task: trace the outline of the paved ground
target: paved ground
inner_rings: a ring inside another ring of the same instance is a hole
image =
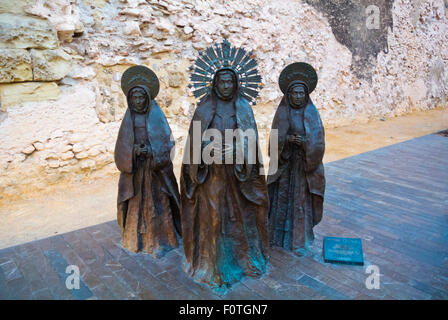
[[[119,229],[114,221],[0,250],[0,299],[261,299],[448,299],[448,137],[432,134],[402,143],[326,164],[327,187],[324,218],[316,228],[316,241],[308,256],[298,258],[280,249],[272,250],[268,274],[260,279],[246,278],[227,293],[215,293],[189,279],[182,271],[182,249],[175,250],[158,261],[145,254],[131,254],[121,249]],[[360,237],[363,243],[366,266],[335,265],[323,263],[321,253],[323,236]],[[65,288],[66,265],[78,265],[82,278],[81,289],[71,292]],[[370,264],[377,265],[381,272],[380,289],[367,290],[365,267]]]

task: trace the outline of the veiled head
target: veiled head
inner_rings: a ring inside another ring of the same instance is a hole
[[[139,87],[132,88],[129,94],[130,96],[130,101],[135,111],[139,112],[143,112],[145,109],[147,102],[148,96],[146,92],[143,88]]]
[[[229,100],[232,99],[235,92],[237,86],[236,81],[236,77],[234,73],[230,70],[221,70],[216,74],[215,85],[215,89],[217,92],[219,97],[225,100]]]
[[[288,90],[288,95],[291,106],[297,108],[304,107],[308,101],[308,95],[306,86],[302,83],[298,82],[299,83],[295,83],[291,84]]]

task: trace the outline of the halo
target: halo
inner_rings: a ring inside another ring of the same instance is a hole
[[[291,82],[297,80],[303,81],[307,86],[310,94],[314,90],[316,86],[318,81],[318,77],[316,72],[314,68],[310,65],[306,63],[302,62],[297,62],[291,64],[284,68],[280,75],[278,80],[281,91],[285,94],[288,87]]]
[[[232,47],[229,40],[225,39],[221,44],[217,43],[213,46],[206,49],[205,52],[200,52],[193,66],[188,69],[191,71],[189,88],[193,90],[193,94],[201,103],[211,92],[213,79],[216,73],[222,69],[229,69],[235,72],[239,81],[239,89],[240,95],[247,99],[249,103],[255,104],[255,101],[262,87],[261,83],[262,79],[257,70],[257,61],[253,58],[253,52],[247,52],[245,49]]]
[[[141,65],[129,67],[123,74],[121,80],[121,85],[123,92],[127,97],[129,90],[138,85],[142,85],[146,86],[149,90],[151,95],[151,99],[154,99],[157,95],[159,91],[160,84],[158,79],[156,75],[152,70],[145,66]]]

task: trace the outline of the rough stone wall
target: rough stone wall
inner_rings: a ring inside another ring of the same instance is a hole
[[[276,0],[232,0],[228,1],[186,0],[159,1],[155,0],[0,0],[0,199],[14,199],[32,191],[45,190],[55,183],[68,183],[117,173],[113,160],[113,150],[118,129],[126,107],[120,87],[120,76],[127,67],[136,64],[146,64],[157,73],[161,82],[161,90],[157,99],[167,116],[177,142],[176,168],[180,164],[188,124],[194,110],[194,100],[187,88],[188,78],[187,69],[199,51],[226,37],[235,45],[254,50],[265,85],[254,111],[264,146],[275,109],[282,97],[276,81],[283,67],[294,61],[306,61],[316,68],[320,81],[312,97],[327,127],[343,125],[447,105],[448,87],[448,24],[446,3],[442,0]],[[379,28],[369,29],[365,21],[373,17],[366,10],[373,3],[379,10]]]

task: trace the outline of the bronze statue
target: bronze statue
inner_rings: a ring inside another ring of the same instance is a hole
[[[293,63],[284,69],[279,78],[279,84],[284,95],[273,119],[271,135],[278,134],[278,150],[270,151],[271,163],[278,163],[278,168],[275,172],[271,172],[271,164],[268,179],[268,184],[270,203],[269,223],[270,239],[271,245],[282,247],[299,255],[303,255],[314,238],[313,227],[319,223],[322,217],[325,186],[324,167],[322,161],[325,148],[324,128],[318,111],[308,95],[315,89],[317,82],[317,75],[315,71],[308,63]]]
[[[120,172],[118,191],[118,207],[117,220],[122,232],[122,246],[133,252],[143,251],[157,257],[161,257],[168,251],[178,246],[178,235],[181,231],[179,209],[179,196],[178,185],[173,172],[173,166],[170,156],[174,143],[171,137],[171,130],[163,112],[155,100],[159,90],[159,82],[154,72],[144,66],[133,66],[124,72],[121,82],[122,89],[127,98],[128,108],[122,121],[115,147],[115,162]]]
[[[256,70],[256,61],[244,49],[231,47],[229,42],[225,40],[220,44],[207,49],[205,54],[201,53],[192,70],[191,87],[195,87],[194,96],[201,98],[191,122],[181,173],[181,205],[182,239],[186,258],[185,265],[186,272],[197,281],[206,283],[216,289],[223,289],[240,280],[244,276],[259,276],[265,272],[268,256],[268,235],[267,231],[268,203],[267,185],[264,174],[259,172],[262,167],[262,160],[259,154],[258,134],[253,112],[249,103],[257,97],[261,79]],[[219,135],[224,136],[226,129],[232,132],[254,132],[252,143],[243,144],[237,137],[231,141],[221,141]],[[194,148],[198,148],[198,154],[203,155],[209,149],[216,160],[210,163],[201,158],[197,162],[194,155]],[[210,132],[214,133],[213,140],[205,138]],[[249,151],[256,152],[251,162]]]

